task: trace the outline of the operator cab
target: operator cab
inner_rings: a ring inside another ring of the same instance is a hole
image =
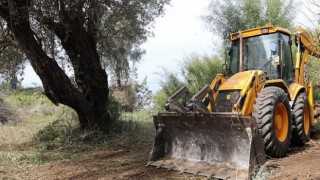
[[[269,79],[283,79],[287,83],[291,83],[294,78],[293,63],[292,59],[291,46],[290,34],[278,30],[272,26],[268,26],[263,29],[255,29],[246,31],[239,33],[233,34],[231,36],[232,43],[229,52],[229,57],[230,55],[228,66],[228,73],[230,76],[237,73],[242,71],[255,70],[260,70],[265,71],[268,75]],[[242,35],[242,53],[240,53],[240,34]],[[242,54],[242,65],[240,65],[240,54]]]

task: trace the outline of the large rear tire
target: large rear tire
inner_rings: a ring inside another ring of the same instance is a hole
[[[265,151],[268,156],[275,157],[282,157],[286,155],[290,144],[291,134],[291,114],[289,102],[287,95],[284,90],[278,87],[267,87],[263,89],[258,95],[255,102],[253,115],[257,121],[259,132],[265,147]]]
[[[293,105],[293,116],[292,118],[293,122],[292,139],[292,143],[295,145],[301,146],[303,145],[310,140],[310,113],[309,111],[307,97],[305,93],[300,93],[297,97]]]

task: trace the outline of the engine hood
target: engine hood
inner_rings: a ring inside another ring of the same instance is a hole
[[[240,72],[236,74],[235,74],[229,78],[228,78],[226,82],[221,85],[219,89],[220,91],[223,90],[242,90],[248,82],[252,77],[253,76],[258,72],[256,71],[242,71],[244,72]]]

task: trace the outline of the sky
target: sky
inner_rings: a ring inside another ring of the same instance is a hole
[[[177,71],[182,60],[192,53],[211,55],[219,45],[214,43],[215,37],[214,39],[213,33],[209,32],[205,25],[201,19],[201,15],[203,15],[210,1],[206,0],[189,1],[181,0],[172,0],[171,6],[167,7],[166,12],[164,17],[157,19],[154,31],[155,37],[149,39],[143,46],[146,50],[146,54],[143,61],[139,65],[138,73],[140,78],[142,79],[147,76],[148,83],[151,90],[155,91],[159,89],[159,81],[162,77],[158,74],[161,72],[161,68],[165,68],[171,71]]]
[[[166,11],[164,16],[157,19],[154,25],[154,37],[151,37],[141,46],[147,51],[142,61],[138,65],[138,80],[141,82],[147,75],[147,82],[149,87],[154,93],[160,89],[159,81],[163,78],[159,74],[162,68],[164,68],[172,72],[177,71],[183,59],[193,53],[196,53],[200,55],[213,55],[219,51],[221,40],[211,32],[210,33],[201,18],[201,16],[207,13],[207,8],[211,0],[199,0],[195,1],[187,0],[172,0],[170,6],[167,6]],[[311,6],[308,6],[308,1],[299,1],[298,6],[299,6],[295,23],[302,26],[309,27],[315,27],[310,21],[314,21],[312,13],[316,9]],[[41,85],[41,81],[32,69],[30,65],[26,65],[24,80],[22,81],[22,85],[26,87],[30,86]]]

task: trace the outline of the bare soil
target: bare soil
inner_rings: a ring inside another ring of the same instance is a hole
[[[278,159],[268,159],[267,166],[272,173],[269,177],[269,179],[298,179],[296,180],[303,179],[320,179],[320,168],[319,164],[320,160],[320,138],[319,134],[313,136],[313,137],[305,146],[301,147],[293,147],[291,151],[287,157]]]
[[[0,177],[3,179],[74,179],[135,179],[139,180],[160,179],[180,179],[193,178],[189,175],[184,175],[177,172],[170,172],[164,169],[158,169],[145,166],[146,164],[150,147],[140,146],[114,146],[110,147],[100,147],[89,151],[70,161],[64,162],[48,163],[37,166],[32,166],[25,168],[11,168],[6,171],[0,171]],[[7,150],[8,148],[0,146],[0,151]]]
[[[149,152],[151,147],[139,145],[124,146],[114,145],[116,146],[102,147],[98,147],[85,152],[75,159],[65,162],[48,163],[40,165],[36,165],[24,168],[20,168],[16,167],[0,171],[0,176],[3,179],[10,178],[19,179],[135,179],[139,180],[160,179],[202,179],[202,177],[196,177],[174,171],[169,171],[165,169],[157,169],[153,167],[146,167],[145,165],[147,161]],[[267,163],[266,163],[269,174],[268,179],[320,179],[320,170],[319,166],[320,158],[320,141],[318,138],[311,140],[305,147],[296,147],[292,148],[291,152],[287,157],[279,159],[269,159]],[[22,145],[11,145],[10,148],[4,146],[0,146],[0,151],[15,150],[23,150],[24,146]]]

